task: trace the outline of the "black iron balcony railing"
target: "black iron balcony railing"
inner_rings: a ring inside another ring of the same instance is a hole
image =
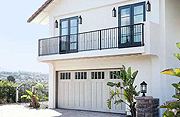
[[[59,54],[63,54],[77,52],[95,50],[109,49],[116,48],[122,48],[133,47],[144,46],[144,24],[140,23],[140,24],[129,25],[125,26],[111,28],[98,30],[86,32],[75,34],[66,35],[48,38],[42,39],[39,40],[39,48],[38,46],[39,52],[39,56],[48,55]]]

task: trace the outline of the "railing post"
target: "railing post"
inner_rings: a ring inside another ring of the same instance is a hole
[[[38,40],[38,56],[40,56],[40,40]]]
[[[59,55],[61,52],[61,36],[59,36]]]
[[[146,45],[144,43],[144,22],[142,25],[142,46]]]
[[[101,33],[101,29],[100,32],[100,50],[103,48],[101,47],[102,45]]]

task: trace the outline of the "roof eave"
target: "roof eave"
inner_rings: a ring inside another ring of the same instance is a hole
[[[34,14],[26,21],[29,23],[31,23],[43,10],[51,4],[54,0],[47,0]]]

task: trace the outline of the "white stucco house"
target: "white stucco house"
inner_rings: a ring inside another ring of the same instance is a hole
[[[139,73],[135,82],[138,86],[138,90],[140,88],[139,84],[144,80],[148,85],[148,91],[147,95],[160,99],[160,105],[167,100],[172,100],[171,96],[175,94],[175,90],[171,85],[171,83],[178,82],[177,78],[159,74],[164,68],[178,67],[178,61],[173,55],[174,52],[179,52],[175,45],[180,39],[180,0],[97,0],[47,0],[28,20],[29,23],[36,23],[49,26],[49,37],[38,40],[38,61],[46,63],[49,65],[49,108],[61,108],[87,110],[109,112],[126,113],[126,108],[124,104],[114,106],[110,111],[107,107],[107,100],[109,97],[109,92],[111,89],[106,84],[110,81],[116,82],[120,81],[111,75],[111,71],[119,71],[121,65],[125,65],[127,67],[132,67],[133,70],[139,70]]]

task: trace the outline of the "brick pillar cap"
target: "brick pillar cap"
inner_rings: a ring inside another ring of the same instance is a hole
[[[150,100],[154,98],[152,96],[140,97],[138,96],[134,98],[137,100]]]

